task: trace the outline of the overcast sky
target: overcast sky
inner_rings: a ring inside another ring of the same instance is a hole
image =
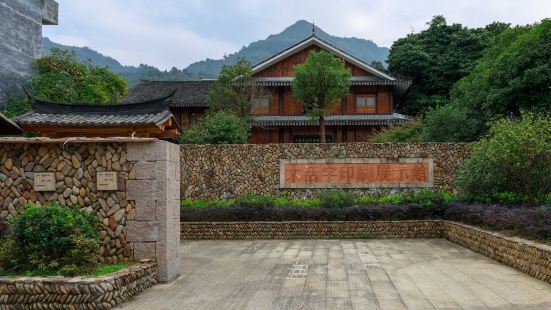
[[[280,32],[288,26],[300,19],[311,21],[331,35],[370,39],[380,46],[391,46],[393,41],[411,32],[424,29],[427,22],[435,15],[444,15],[449,23],[456,22],[472,27],[483,26],[496,20],[516,24],[530,24],[551,16],[551,0],[325,0],[271,0],[267,1],[253,0],[57,0],[60,6],[58,26],[44,26],[44,35],[56,42],[68,45],[87,46],[116,59],[126,65],[150,64],[165,69],[173,67],[182,68],[196,61],[208,58],[220,58],[225,54],[231,53],[252,42]]]

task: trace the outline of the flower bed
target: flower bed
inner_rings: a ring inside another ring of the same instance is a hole
[[[181,208],[181,222],[267,222],[296,221],[371,221],[424,220],[449,220],[482,227],[500,231],[506,230],[517,235],[551,242],[551,208],[545,207],[534,208],[522,207],[508,207],[496,205],[474,204],[459,202],[449,202],[430,205],[413,203],[357,206],[340,208],[306,207],[277,207],[233,206],[185,207]]]
[[[137,264],[130,267],[104,276],[94,277],[0,277],[0,309],[109,309],[124,302],[129,298],[141,292],[157,283],[158,272],[156,263],[144,260]]]

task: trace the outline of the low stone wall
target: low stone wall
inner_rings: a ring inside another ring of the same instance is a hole
[[[470,154],[470,148],[468,144],[456,143],[421,143],[417,144],[385,143],[380,144],[368,143],[340,143],[338,144],[271,144],[261,145],[255,144],[233,145],[181,145],[180,149],[181,157],[181,198],[188,198],[224,199],[246,194],[283,195],[289,195],[295,198],[313,197],[318,195],[323,189],[280,188],[280,160],[311,159],[368,159],[372,158],[389,159],[407,158],[426,159],[433,159],[434,165],[434,189],[452,190],[453,177],[455,173],[462,165],[463,160]],[[387,192],[408,191],[413,190],[408,188],[394,189],[361,189],[357,188],[348,190],[360,195],[383,191]]]
[[[508,237],[501,234],[484,230],[471,226],[455,222],[435,220],[433,221],[413,221],[333,222],[218,222],[186,222],[181,224],[181,239],[187,240],[238,239],[392,239],[415,238],[443,238],[502,263],[551,284],[551,246],[545,245],[519,238]]]
[[[384,221],[370,222],[351,221],[345,222],[307,221],[303,222],[298,221],[294,222],[219,222],[215,223],[203,222],[187,222],[181,224],[181,239],[209,239],[213,240],[218,239],[330,239],[360,239],[365,238],[376,239],[425,238],[439,238],[441,234],[439,221],[411,221],[389,222]]]
[[[0,309],[109,309],[124,302],[133,296],[141,292],[157,283],[158,272],[156,263],[150,262],[144,262],[105,276],[95,277],[80,277],[74,278],[52,277],[45,278],[39,277],[0,277]]]
[[[463,224],[454,222],[443,222],[443,236],[447,239],[459,245],[497,261],[545,282],[551,283],[551,246],[546,245],[519,238],[505,236],[501,234],[487,231],[478,228]]]

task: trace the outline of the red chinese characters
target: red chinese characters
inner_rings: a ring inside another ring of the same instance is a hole
[[[429,163],[284,163],[284,184],[288,185],[297,184],[331,184],[335,185],[342,184],[409,184],[429,183]]]

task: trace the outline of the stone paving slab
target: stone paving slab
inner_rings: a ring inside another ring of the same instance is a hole
[[[185,241],[181,243],[181,277],[173,283],[158,285],[131,300],[123,309],[340,309],[551,309],[551,285],[531,277],[443,239],[407,239],[403,240],[305,240]]]

